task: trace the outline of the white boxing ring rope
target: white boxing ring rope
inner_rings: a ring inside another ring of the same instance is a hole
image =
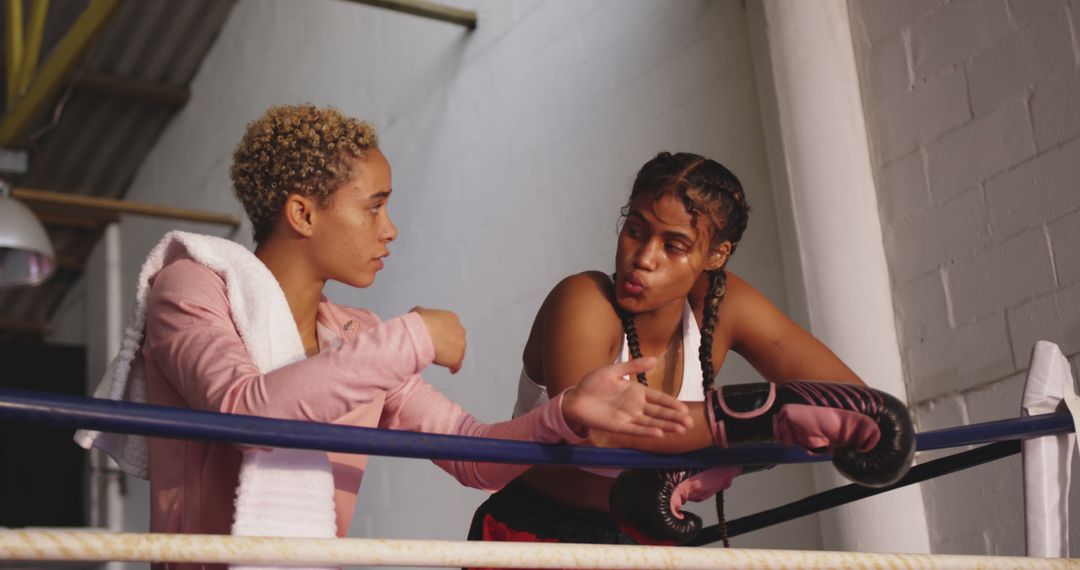
[[[1080,568],[1080,560],[990,556],[905,554],[876,554],[844,552],[573,544],[370,539],[326,539],[123,533],[118,532],[51,530],[0,530],[0,558],[12,560],[77,561],[186,562],[339,566],[378,566],[534,568],[677,569],[685,570],[826,568],[831,569],[1033,569]]]

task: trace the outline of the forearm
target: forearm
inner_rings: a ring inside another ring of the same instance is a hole
[[[576,433],[567,425],[560,408],[562,401],[561,396],[526,414],[512,420],[490,424],[480,422],[417,376],[388,398],[380,427],[432,433],[440,433],[476,437],[548,443],[570,442],[575,443],[582,441],[583,435]],[[492,491],[500,489],[531,466],[468,461],[436,460],[435,464],[466,486]]]
[[[685,433],[666,433],[661,437],[644,437],[621,435],[594,429],[590,431],[590,438],[585,442],[597,447],[634,449],[658,453],[682,453],[707,447],[713,445],[713,439],[705,415],[704,403],[699,402],[686,402],[690,409],[689,413],[694,422],[693,426],[687,429]]]
[[[266,374],[246,375],[223,382],[224,391],[216,406],[220,412],[324,422],[332,422],[360,404],[371,401],[378,394],[395,389],[430,363],[430,354],[418,349],[410,326],[423,326],[404,320],[395,319],[368,330],[332,349],[323,352]],[[204,388],[211,396],[216,390],[214,378],[204,377]],[[206,403],[212,407],[216,398],[211,397]]]

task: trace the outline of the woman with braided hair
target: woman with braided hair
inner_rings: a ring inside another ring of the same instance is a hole
[[[862,386],[860,378],[820,341],[789,319],[750,284],[724,269],[747,227],[749,208],[742,186],[734,174],[718,162],[693,154],[660,152],[640,169],[625,207],[618,242],[614,275],[594,270],[566,277],[551,291],[538,312],[525,348],[515,416],[525,412],[573,385],[588,369],[642,355],[658,357],[658,366],[637,376],[637,381],[689,402],[696,425],[686,432],[649,440],[593,432],[591,444],[606,447],[627,447],[660,452],[680,452],[726,443],[723,416],[702,403],[713,390],[714,375],[732,349],[744,357],[771,384],[811,378]],[[618,471],[536,465],[479,507],[474,516],[468,537],[473,540],[549,541],[599,543],[673,543],[681,540],[654,536],[637,521],[616,520],[609,500]],[[685,521],[679,508],[684,500],[702,500],[728,486],[740,468],[723,467],[660,477],[667,490],[660,526]],[[824,427],[825,432],[788,438],[785,442],[818,448],[854,443],[865,449],[874,433],[860,419],[840,417],[840,426]],[[630,508],[655,509],[656,502],[628,481]],[[767,402],[752,403],[747,413],[775,401],[766,395]],[[727,410],[724,399],[714,399],[717,409]],[[735,422],[729,421],[728,432],[738,433]]]

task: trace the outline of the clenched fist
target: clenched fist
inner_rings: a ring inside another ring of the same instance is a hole
[[[447,368],[453,373],[457,373],[461,369],[466,349],[466,333],[456,314],[452,311],[415,307],[409,311],[420,315],[430,335],[434,348],[435,355],[434,363]]]

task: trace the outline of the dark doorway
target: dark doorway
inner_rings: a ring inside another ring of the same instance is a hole
[[[72,441],[74,430],[0,421],[0,527],[48,526],[53,527],[86,527],[84,511],[84,477],[87,454]],[[81,346],[6,342],[0,344],[0,362],[4,368],[0,375],[0,387],[85,396],[86,376],[86,348]]]

